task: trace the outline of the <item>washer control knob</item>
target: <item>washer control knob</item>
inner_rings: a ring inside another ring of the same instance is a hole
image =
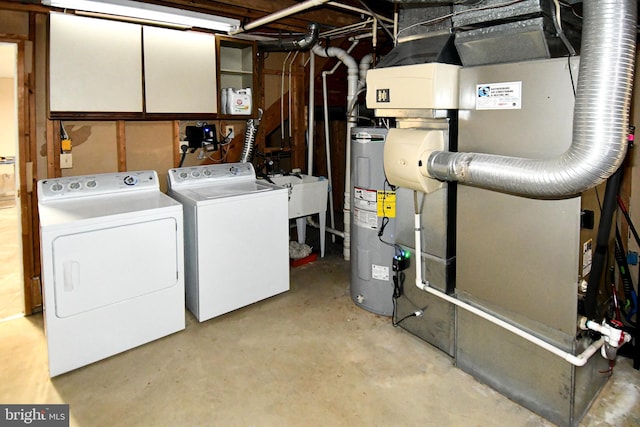
[[[97,187],[97,182],[95,180],[91,180],[85,183],[86,187],[91,189]]]
[[[50,188],[52,192],[58,192],[63,190],[64,188],[64,186],[58,182],[54,182],[56,183],[52,184]]]
[[[194,171],[190,174],[195,178],[199,178],[200,176],[200,172],[198,171]]]
[[[203,175],[208,177],[212,175],[212,173],[209,169],[205,169],[203,172]]]
[[[123,180],[124,184],[129,186],[133,186],[137,184],[138,182],[138,178],[134,176],[128,175]]]
[[[79,182],[75,181],[74,181],[69,184],[69,189],[72,190],[77,190],[81,188],[81,184]]]
[[[236,166],[233,166],[229,168],[229,172],[233,175],[234,175],[238,174],[239,170]]]
[[[183,171],[179,173],[179,177],[182,179],[187,179],[189,176],[190,175],[186,172]]]

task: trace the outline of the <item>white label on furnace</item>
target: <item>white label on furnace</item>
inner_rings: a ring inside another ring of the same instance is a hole
[[[480,84],[476,85],[476,110],[493,110],[516,109],[521,109],[522,105],[522,82],[506,82],[502,83]]]
[[[388,281],[389,279],[389,267],[373,264],[372,265],[372,278],[380,280]]]
[[[364,209],[353,208],[354,225],[374,230],[377,230],[378,227],[377,212],[373,211],[363,210]]]

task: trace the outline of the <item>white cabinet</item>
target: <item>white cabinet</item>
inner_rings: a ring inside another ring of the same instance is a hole
[[[215,39],[213,35],[204,33],[179,31],[154,27],[144,27],[144,70],[146,113],[203,113],[208,114],[217,112],[216,66],[215,59]]]
[[[142,29],[140,25],[51,12],[50,21],[49,87],[50,111],[69,112],[143,112],[141,37]]]

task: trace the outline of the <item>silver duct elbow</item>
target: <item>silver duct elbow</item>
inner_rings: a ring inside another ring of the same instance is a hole
[[[476,186],[530,197],[553,198],[575,195],[597,185],[605,180],[619,168],[625,158],[629,114],[635,63],[637,4],[635,0],[599,0],[584,2],[584,16],[580,64],[573,120],[573,140],[568,150],[558,157],[550,159],[527,159],[476,153],[457,153],[437,151],[428,156],[427,171],[432,178],[448,181],[455,181]]]

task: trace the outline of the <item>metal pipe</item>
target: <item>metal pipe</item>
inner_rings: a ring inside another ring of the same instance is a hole
[[[269,23],[300,12],[323,4],[329,2],[329,0],[307,0],[307,1],[293,5],[289,7],[256,20],[245,25],[241,25],[238,29],[229,32],[230,35],[234,35],[253,29]]]
[[[285,39],[262,41],[258,43],[258,50],[264,52],[280,51],[299,50],[306,50],[311,48],[317,42],[319,33],[319,26],[315,23],[310,23],[308,26],[308,33],[301,38]]]
[[[573,122],[573,140],[571,146],[560,156],[549,159],[527,159],[478,153],[450,152],[436,151],[429,155],[427,161],[427,173],[434,178],[447,181],[454,181],[490,189],[532,197],[551,198],[571,196],[593,187],[604,181],[618,169],[625,158],[628,120],[634,73],[636,37],[637,4],[635,0],[601,0],[584,2],[584,16],[581,57]]]

